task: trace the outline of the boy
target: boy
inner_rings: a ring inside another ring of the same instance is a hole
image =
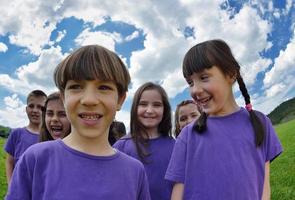
[[[42,108],[46,100],[46,95],[43,91],[39,90],[34,90],[28,94],[27,101],[26,111],[29,121],[28,126],[21,128],[13,129],[10,134],[7,140],[5,147],[5,151],[7,152],[6,163],[6,170],[7,182],[9,185],[12,174],[15,165],[20,157],[27,148],[32,145],[38,142],[39,138],[39,134],[41,122]]]
[[[108,134],[110,126],[116,113],[121,107],[125,99],[130,77],[126,67],[116,54],[98,45],[89,45],[76,50],[58,65],[54,74],[54,80],[61,93],[68,119],[71,123],[71,133],[62,140],[49,141],[34,145],[23,154],[15,170],[6,199],[72,199],[107,199],[150,200],[147,179],[143,165],[138,161],[112,148],[108,141]]]

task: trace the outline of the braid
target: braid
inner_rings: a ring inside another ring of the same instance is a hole
[[[202,112],[200,117],[196,121],[193,128],[195,128],[193,129],[197,131],[196,132],[200,134],[206,130],[206,126],[207,114],[204,112]]]
[[[252,110],[251,106],[250,97],[247,90],[246,86],[241,76],[238,71],[237,79],[237,83],[238,81],[239,88],[244,98],[247,109],[250,115],[250,119],[253,126],[254,131],[255,135],[255,140],[256,146],[261,146],[265,137],[265,133],[262,122],[261,121],[256,114],[254,110]]]

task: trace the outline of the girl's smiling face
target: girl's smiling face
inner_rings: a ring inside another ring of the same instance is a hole
[[[194,73],[186,79],[189,85],[191,95],[196,102],[202,107],[203,111],[209,115],[214,116],[223,116],[231,113],[237,110],[237,105],[235,102],[232,90],[232,86],[235,80],[235,79],[230,77],[229,75],[225,75],[217,66],[213,66],[209,69],[206,69],[199,73]]]
[[[67,118],[63,103],[60,99],[56,99],[48,101],[46,109],[45,118],[46,127],[49,133],[54,140],[59,138],[63,138],[64,136],[70,132],[70,123],[68,119]]]
[[[163,118],[164,106],[162,101],[162,97],[158,90],[154,89],[147,89],[142,93],[137,109],[137,114],[139,122],[145,127],[147,131],[157,132],[158,127]]]
[[[180,130],[188,124],[194,120],[198,119],[200,116],[201,115],[198,109],[198,106],[194,103],[190,103],[183,105],[179,107],[178,116],[178,122]]]

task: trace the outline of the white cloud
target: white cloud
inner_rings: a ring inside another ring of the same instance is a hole
[[[0,74],[0,85],[10,91],[16,93],[23,95],[27,95],[31,90],[36,89],[40,89],[48,93],[52,92],[56,90],[53,80],[53,72],[58,63],[59,63],[65,55],[62,55],[60,47],[53,47],[42,51],[38,60],[22,66],[16,70],[16,77],[12,77],[6,74]]]
[[[19,99],[17,94],[13,94],[12,96],[8,96],[4,98],[4,108],[1,108],[0,111],[0,123],[1,125],[9,127],[14,128],[22,126],[26,126],[28,122],[27,116],[25,110],[26,105]]]
[[[109,49],[110,50],[114,51],[115,47],[115,41],[118,40],[118,41],[121,40],[119,35],[115,33],[116,34],[111,34],[111,33],[96,31],[98,32],[91,32],[89,28],[87,28],[77,37],[75,41],[78,46],[82,46],[96,44],[103,46]]]
[[[9,49],[8,48],[5,43],[0,42],[0,52],[5,52]]]
[[[67,32],[65,31],[67,30],[62,30],[64,31],[58,31],[58,35],[56,39],[56,42],[60,42],[65,36]]]
[[[126,132],[127,134],[130,130],[130,111],[122,110],[118,112],[117,111],[115,119],[118,121],[119,121],[123,122],[126,128]]]
[[[125,39],[125,41],[130,41],[138,37],[139,36],[139,32],[138,31],[134,31],[131,35],[128,35]]]

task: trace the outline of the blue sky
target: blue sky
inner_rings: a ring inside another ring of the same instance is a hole
[[[129,127],[129,112],[134,92],[142,84],[147,81],[151,81],[159,83],[167,90],[173,110],[180,100],[190,98],[186,83],[182,76],[181,67],[182,60],[187,50],[194,45],[205,40],[217,38],[223,39],[230,45],[235,56],[242,67],[242,73],[251,96],[254,108],[268,114],[279,104],[295,96],[295,39],[294,35],[295,19],[295,0],[267,1],[269,0],[233,1],[212,0],[208,1],[189,0],[139,1],[111,1],[91,0],[87,1],[67,0],[37,1],[39,0],[21,1],[12,0],[8,2],[0,1],[1,16],[0,27],[0,125],[12,127],[24,126],[28,123],[25,111],[25,102],[26,96],[32,89],[42,89],[48,94],[57,90],[54,85],[52,75],[57,64],[74,49],[87,44],[100,44],[119,54],[129,68],[132,81],[127,99],[121,111],[117,113],[116,119],[124,122]],[[245,106],[237,86],[233,86],[238,104]]]

